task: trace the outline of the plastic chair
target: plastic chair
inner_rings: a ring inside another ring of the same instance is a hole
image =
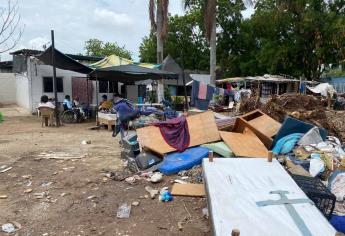
[[[45,126],[49,126],[48,125],[52,126],[53,120],[54,109],[47,107],[42,107],[38,108],[40,112],[42,120],[42,128],[44,123],[45,123]]]

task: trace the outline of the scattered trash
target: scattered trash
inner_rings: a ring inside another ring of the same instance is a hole
[[[157,172],[153,174],[150,179],[150,182],[155,183],[161,182],[163,180],[163,176],[162,173],[158,172]]]
[[[134,203],[133,201],[131,205],[134,206],[139,206],[140,202],[138,201],[134,201]]]
[[[11,223],[7,223],[3,225],[2,226],[2,231],[8,233],[12,233],[16,231],[16,230],[15,226]]]
[[[91,140],[84,140],[80,143],[83,145],[91,144]]]
[[[52,182],[46,182],[40,185],[43,187],[47,187],[51,185],[52,184],[54,183]]]
[[[8,167],[6,166],[0,170],[0,173],[4,173],[12,169],[14,167]],[[7,168],[6,169],[6,167],[7,167]]]
[[[40,153],[38,156],[39,158],[44,159],[49,159],[66,160],[77,159],[81,159],[87,156],[87,154],[83,154],[81,155],[78,153],[74,154],[62,152],[52,152],[48,153]]]
[[[208,220],[209,214],[208,208],[203,208],[202,211],[203,216],[206,220],[207,218]]]
[[[0,195],[0,199],[7,199],[9,197],[6,195]]]
[[[36,193],[32,194],[34,195],[36,199],[42,199],[49,194],[45,192],[40,192],[42,193]]]
[[[96,198],[98,197],[96,196],[92,195],[86,198],[89,200]]]
[[[141,180],[141,178],[137,175],[133,175],[135,176],[128,177],[125,179],[125,183],[126,182],[130,184],[134,184],[137,180]]]
[[[185,181],[180,179],[176,179],[175,178],[174,183],[185,184],[189,183]]]
[[[141,173],[140,177],[151,177],[153,174],[153,172],[151,171],[147,172],[145,172]]]
[[[178,224],[178,228],[181,232],[183,228],[182,222],[179,221]]]
[[[129,218],[131,210],[131,205],[126,204],[128,203],[123,203],[118,209],[117,214],[117,218],[121,218],[121,219],[125,218]]]
[[[156,195],[157,195],[159,191],[155,189],[151,188],[153,187],[147,186],[146,185],[145,189],[150,195],[151,199],[154,199]]]
[[[27,179],[29,179],[33,176],[31,175],[23,175],[22,178]]]
[[[313,177],[317,176],[320,172],[321,174],[325,169],[325,163],[321,160],[320,155],[319,153],[315,153],[311,154],[311,156],[309,172],[312,177]]]
[[[34,190],[30,189],[26,189],[25,191],[24,189],[24,193],[30,193]]]
[[[159,197],[159,201],[164,202],[168,202],[173,200],[173,196],[171,194],[168,190],[163,191],[161,192]]]

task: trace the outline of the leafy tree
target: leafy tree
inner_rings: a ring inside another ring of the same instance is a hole
[[[89,40],[85,42],[85,46],[86,54],[90,56],[109,56],[113,54],[124,58],[131,59],[131,52],[124,47],[126,46],[121,47],[115,42],[104,42],[98,39],[89,39]]]
[[[209,51],[206,40],[201,31],[202,17],[199,11],[194,11],[182,16],[174,16],[169,18],[169,31],[166,37],[164,55],[164,57],[170,54],[175,59],[178,64],[183,65],[185,69],[200,70],[204,70],[208,68],[209,64]],[[151,34],[144,38],[139,48],[141,62],[151,62],[156,61],[156,35]]]

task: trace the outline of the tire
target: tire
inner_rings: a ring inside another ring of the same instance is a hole
[[[64,111],[61,116],[61,119],[63,123],[74,123],[78,120],[76,120],[76,116],[75,112],[71,110],[66,110],[68,111]]]

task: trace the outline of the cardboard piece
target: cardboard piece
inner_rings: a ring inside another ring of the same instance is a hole
[[[281,126],[281,124],[273,119],[269,116],[259,110],[255,110],[253,111],[245,114],[237,119],[233,130],[235,132],[242,133],[245,128],[248,128],[253,131],[256,135],[264,144],[267,148],[271,148],[273,140],[272,138],[276,135],[279,130]]]
[[[187,118],[188,125],[190,137],[190,143],[189,147],[195,146],[220,140],[220,137],[213,113],[212,111],[208,111],[200,114],[189,116]],[[146,148],[162,156],[166,153],[172,152],[176,150],[167,144],[163,138],[158,127],[152,126],[148,126],[136,130],[139,142],[142,148]]]
[[[171,194],[174,196],[186,196],[199,197],[203,197],[206,195],[204,185],[202,184],[179,184],[175,183],[172,188]]]
[[[258,137],[249,129],[245,129],[243,133],[239,133],[231,132],[220,131],[221,138],[222,138],[224,142],[228,145],[234,154],[239,157],[246,157],[267,158],[268,156],[268,150]]]

